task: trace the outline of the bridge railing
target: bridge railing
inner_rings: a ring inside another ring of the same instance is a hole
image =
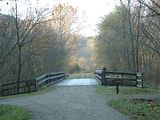
[[[102,85],[115,85],[115,81],[119,82],[117,81],[119,81],[120,85],[125,86],[134,86],[143,88],[143,73],[137,72],[139,73],[119,72],[109,72],[105,70],[99,69],[98,68],[95,72],[96,77],[101,81]]]
[[[48,73],[41,76],[35,79],[22,81],[17,82],[13,82],[1,84],[0,89],[0,96],[15,95],[15,94],[28,93],[35,91],[36,91],[40,88],[44,87],[44,86],[58,82],[67,78],[68,75],[66,73],[62,72],[57,72],[55,73]],[[19,91],[17,90],[19,89]],[[19,88],[18,87],[19,85]]]
[[[0,96],[15,95],[17,94],[28,93],[35,91],[36,91],[36,83],[35,79],[31,80],[25,80],[18,82],[20,83],[16,82],[5,83],[1,85],[1,89],[0,92],[1,90],[1,95]],[[18,85],[19,87],[19,93],[18,90]]]
[[[102,82],[102,78],[104,77],[102,75],[103,73],[102,74],[103,70],[97,69],[95,72],[96,77]]]
[[[36,88],[38,89],[46,85],[52,84],[60,81],[66,79],[67,76],[66,73],[62,72],[57,72],[55,73],[51,73],[45,74],[37,78],[36,79]]]

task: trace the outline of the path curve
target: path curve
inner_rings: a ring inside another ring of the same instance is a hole
[[[49,92],[42,95],[35,96],[29,97],[23,97],[12,99],[0,100],[0,104],[10,104],[15,105],[22,106],[28,109],[32,114],[32,119],[30,120],[127,120],[128,118],[116,110],[112,108],[106,104],[107,97],[103,95],[100,95],[95,92],[95,86],[71,86],[69,87],[63,86],[59,87],[58,87],[54,90]]]

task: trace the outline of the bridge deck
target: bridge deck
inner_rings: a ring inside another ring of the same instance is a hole
[[[76,86],[79,85],[77,86],[82,85],[97,85],[100,83],[95,79],[87,78],[84,78],[80,79],[70,79],[64,80],[60,82],[57,83],[56,86]]]

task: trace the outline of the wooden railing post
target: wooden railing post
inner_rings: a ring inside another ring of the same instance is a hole
[[[119,94],[119,83],[116,83],[116,93]]]
[[[142,83],[142,88],[144,88],[143,77],[143,72],[142,74],[142,81],[141,85]]]
[[[37,91],[37,82],[35,78],[34,80],[34,86],[33,84],[34,88],[34,91]]]
[[[136,87],[139,87],[137,86],[138,84],[138,77],[136,72]]]
[[[2,83],[1,90],[1,95],[3,96],[4,95],[3,92],[3,85]]]
[[[139,87],[143,88],[144,87],[143,82],[143,73],[136,73],[136,86]]]
[[[102,85],[106,86],[106,80],[105,75],[106,77],[106,68],[103,68],[102,75]]]

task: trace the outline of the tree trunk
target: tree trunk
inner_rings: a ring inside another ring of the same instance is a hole
[[[15,4],[16,18],[15,20],[16,28],[17,41],[18,49],[18,68],[17,81],[17,93],[19,93],[20,82],[21,70],[21,64],[22,66],[21,59],[21,46],[20,41],[19,30],[18,21],[18,17],[17,4],[17,0],[15,0]]]
[[[132,32],[132,28],[131,15],[131,0],[128,0],[128,10],[129,8],[128,13],[129,27],[130,36],[131,44],[132,58],[133,66],[132,70],[135,72],[136,71],[135,67],[136,69],[135,64],[135,58],[134,45],[133,36]]]

